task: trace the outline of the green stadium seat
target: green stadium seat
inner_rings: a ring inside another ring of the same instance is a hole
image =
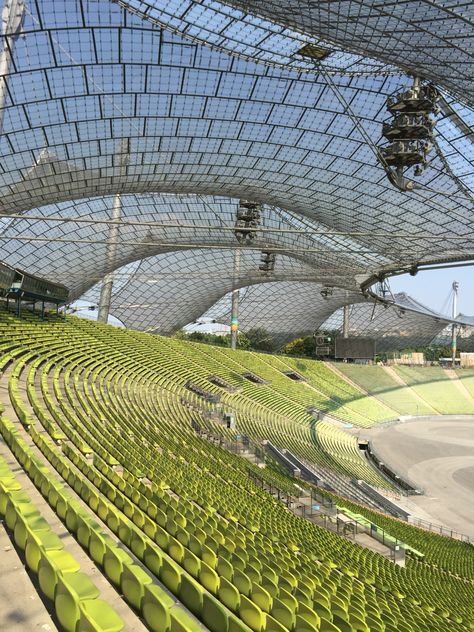
[[[81,600],[76,591],[75,587],[68,580],[68,576],[59,575],[54,600],[58,619],[65,632],[75,632],[79,629],[88,629],[81,626],[81,619],[87,621],[87,625],[91,625],[90,630],[107,630],[110,632],[118,632],[123,629],[123,622],[107,603],[99,599]]]
[[[220,582],[218,574],[209,566],[205,562],[201,562],[201,565],[199,575],[199,579],[202,585],[209,591],[213,594],[216,594],[219,588]]]
[[[34,514],[30,516],[26,516],[21,514],[17,514],[14,529],[14,536],[15,542],[20,549],[25,550],[29,533],[32,532],[36,534],[48,534],[50,543],[51,543],[51,533],[49,524],[39,515]],[[61,544],[58,537],[58,544]]]
[[[180,404],[185,381],[192,378],[205,389],[211,373],[237,383],[245,367],[266,379],[267,385],[245,385],[225,398],[237,411],[240,427],[255,437],[263,429],[276,444],[284,436],[288,447],[303,458],[350,476],[373,476],[371,483],[383,485],[361,458],[355,439],[329,423],[317,422],[314,437],[310,432],[305,406],[329,403],[333,393],[345,401],[338,409],[360,423],[361,408],[348,401],[344,384],[329,368],[308,361],[300,370],[308,375],[307,385],[293,384],[281,372],[296,360],[214,349],[128,331],[116,332],[97,324],[76,323],[74,318],[59,331],[46,325],[17,324],[23,352],[35,344],[38,352],[11,359],[12,387],[20,414],[26,394],[17,385],[27,379],[31,438],[41,454],[39,460],[24,440],[25,429],[0,417],[0,431],[25,472],[107,578],[119,589],[152,631],[167,632],[208,628],[212,632],[273,631],[389,632],[395,630],[426,632],[464,632],[474,620],[473,590],[474,560],[470,548],[356,505],[353,511],[423,554],[427,563],[410,559],[404,570],[352,543],[291,515],[282,503],[252,483],[247,470],[256,471],[264,483],[294,493],[294,482],[273,465],[258,471],[245,460],[196,436],[190,427],[195,416],[204,428],[232,437],[214,421]],[[10,505],[7,522],[19,547],[25,546],[26,564],[40,573],[42,585],[51,596],[57,588],[54,564],[41,561],[51,551],[63,551],[61,544],[26,497],[16,496],[17,508],[8,499],[21,491],[0,460],[0,511]],[[74,602],[67,624],[82,630],[103,629],[94,606],[85,609],[80,602],[96,602],[96,588],[69,586]],[[93,514],[104,520],[121,544],[105,535]],[[8,339],[14,330],[7,328],[0,308],[0,332]],[[375,404],[366,425],[373,425],[382,409]],[[145,563],[147,573],[133,563],[127,548]],[[59,451],[54,442],[58,430],[68,438]],[[153,583],[148,571],[157,577],[173,595]],[[87,511],[75,500],[74,491],[89,505]],[[350,511],[350,500],[331,497]],[[80,572],[57,572],[63,578],[80,576]],[[84,451],[94,451],[94,459],[84,458]],[[37,326],[41,336],[31,335]],[[199,617],[199,623],[183,606]]]
[[[168,632],[171,626],[170,609],[175,603],[165,590],[156,584],[151,583],[144,586],[144,592],[141,605],[141,611],[144,619],[147,625],[152,632]]]
[[[251,628],[255,632],[260,632],[264,630],[266,621],[266,617],[259,607],[244,595],[241,595],[239,614],[243,622]]]
[[[163,557],[162,564],[160,570],[160,576],[159,578],[168,589],[174,594],[178,594],[181,582],[182,573],[178,565],[170,559],[166,557]]]
[[[121,591],[124,596],[125,600],[137,610],[139,610],[143,599],[145,586],[152,583],[152,579],[142,568],[135,564],[124,563],[120,585]]]
[[[124,629],[124,622],[110,606],[107,602],[97,599],[80,601],[80,609],[78,631],[85,632],[119,632]]]
[[[203,589],[193,578],[189,577],[185,574],[183,574],[181,580],[179,592],[179,597],[182,602],[192,613],[198,617],[201,615],[203,608],[203,600],[205,593]]]
[[[59,551],[63,549],[63,544],[57,535],[50,531],[40,531],[28,530],[28,534],[26,539],[25,554],[26,563],[30,570],[36,573],[38,572],[39,564],[44,552],[48,552],[54,550]]]
[[[329,621],[324,619],[321,619],[321,623],[320,625],[319,632],[341,632],[340,628],[336,626],[336,625]]]
[[[187,612],[183,609],[175,605],[170,611],[171,623],[170,632],[202,632],[202,628],[200,624],[196,621],[192,620]]]
[[[75,574],[79,571],[80,567],[76,560],[67,552],[63,550],[52,550],[41,555],[38,566],[38,577],[40,586],[43,592],[50,600],[54,600],[56,588],[61,577],[65,577],[70,574]]]
[[[103,558],[103,565],[105,573],[110,581],[117,587],[121,585],[123,570],[124,572],[124,566],[133,564],[133,559],[121,548],[117,546],[111,546],[106,548]]]
[[[240,605],[240,595],[239,591],[233,584],[223,577],[220,577],[220,585],[218,591],[218,596],[221,602],[231,610],[234,612],[238,612]]]

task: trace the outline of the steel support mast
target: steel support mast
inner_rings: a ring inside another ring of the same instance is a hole
[[[453,321],[457,316],[457,306],[458,298],[459,282],[454,281],[452,285],[453,296],[452,309],[452,315]],[[452,366],[454,369],[455,364],[457,349],[457,326],[454,322],[452,325]]]
[[[111,219],[116,222],[109,225],[107,244],[107,268],[109,271],[104,278],[102,283],[99,302],[98,319],[99,322],[107,323],[110,310],[114,278],[114,271],[119,235],[120,222],[122,215],[122,203],[121,194],[116,194],[113,201]],[[120,168],[120,177],[126,176],[126,167],[129,162],[129,139],[123,139],[118,157],[118,164]]]
[[[349,305],[344,305],[343,310],[343,338],[347,339],[349,336]]]
[[[231,348],[235,350],[237,347],[239,324],[238,322],[239,318],[239,307],[240,289],[234,287],[232,294],[231,321]],[[240,269],[241,249],[237,248],[234,253],[234,259],[233,282],[234,286],[239,283]]]
[[[16,41],[21,33],[25,12],[24,0],[5,0],[1,15],[0,34],[6,36],[1,39],[0,60],[0,136],[3,131],[3,122],[4,110],[7,93],[7,78],[9,74],[12,61],[14,46]]]

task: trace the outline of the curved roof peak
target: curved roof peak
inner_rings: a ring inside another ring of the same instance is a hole
[[[474,22],[474,5],[464,0],[455,0],[449,3],[426,0],[398,0],[394,2],[382,2],[374,0],[332,0],[328,2],[314,2],[310,0],[229,0],[218,1],[204,0],[177,0],[171,3],[164,0],[115,0],[119,4],[148,21],[162,25],[189,38],[246,58],[261,62],[308,70],[314,67],[315,61],[327,70],[334,70],[346,73],[389,73],[396,69],[428,79],[445,88],[467,103],[474,104],[474,40],[472,33]],[[313,59],[307,54],[298,54],[307,44],[313,47]]]

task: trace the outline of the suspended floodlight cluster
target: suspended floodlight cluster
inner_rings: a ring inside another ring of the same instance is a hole
[[[260,215],[261,205],[255,202],[241,199],[239,202],[239,206],[237,212],[234,233],[237,240],[241,243],[248,243],[256,237],[256,230],[260,223],[261,213]]]
[[[428,154],[433,148],[434,128],[436,121],[434,117],[440,110],[438,103],[441,95],[433,84],[422,84],[419,78],[415,77],[412,88],[387,97],[387,108],[393,119],[384,123],[382,133],[388,143],[378,148],[379,152],[379,159],[382,163],[390,180],[399,190],[406,191],[413,190],[415,184],[410,178],[406,177],[407,172],[413,168],[413,176],[417,177],[422,174],[429,163]]]
[[[276,260],[276,254],[272,252],[266,251],[261,251],[261,259],[259,267],[259,270],[265,273],[269,273],[274,271]]]

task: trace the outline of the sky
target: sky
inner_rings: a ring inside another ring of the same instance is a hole
[[[407,275],[390,278],[390,285],[393,293],[400,292],[405,292],[425,305],[437,311],[441,311],[444,305],[443,313],[451,315],[452,304],[446,305],[446,300],[451,291],[453,281],[459,281],[458,302],[458,312],[474,316],[474,266],[420,272],[414,277]]]

